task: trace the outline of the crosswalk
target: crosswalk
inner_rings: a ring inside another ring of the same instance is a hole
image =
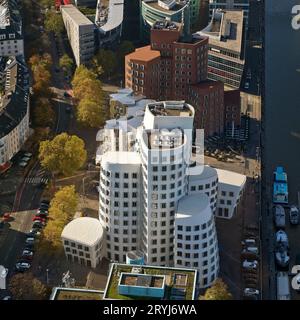
[[[49,179],[46,177],[28,177],[25,179],[25,183],[32,184],[37,184],[44,183],[44,184],[48,183]]]

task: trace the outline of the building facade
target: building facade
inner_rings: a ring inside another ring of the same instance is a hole
[[[69,40],[77,66],[81,64],[85,64],[89,63],[94,54],[95,48],[95,27],[93,23],[82,13],[73,5],[64,5],[60,7],[62,16]]]
[[[0,166],[5,166],[10,160],[22,147],[29,135],[29,75],[28,70],[22,58],[9,57],[6,61],[4,72],[5,76],[4,93],[0,99]]]
[[[221,81],[227,86],[239,90],[243,73],[245,61],[244,57],[245,43],[245,35],[243,23],[243,11],[228,11],[219,9],[214,11],[212,18],[208,26],[204,29],[194,34],[195,37],[205,36],[209,37],[208,66],[208,78],[212,80]]]
[[[61,237],[67,259],[70,261],[84,265],[94,268],[99,264],[103,256],[103,229],[98,219],[87,217],[81,217],[73,220],[64,227]]]
[[[9,1],[5,0],[1,0],[0,3],[0,57],[3,57],[24,55],[24,43],[23,36],[22,21],[19,9],[18,1],[14,0]]]
[[[151,103],[146,106],[144,117],[139,126],[135,127],[133,131],[127,128],[123,130],[121,124],[117,136],[113,134],[115,128],[105,134],[104,144],[115,145],[121,134],[124,139],[130,139],[132,144],[119,144],[115,151],[107,151],[98,159],[101,167],[99,198],[99,219],[106,233],[107,257],[113,261],[126,262],[126,252],[140,250],[147,264],[161,266],[179,266],[180,258],[176,254],[180,251],[185,258],[180,265],[194,267],[198,263],[197,269],[201,275],[199,281],[200,287],[206,287],[212,284],[218,273],[218,252],[214,216],[218,209],[217,200],[219,189],[219,184],[217,171],[211,167],[205,166],[196,158],[192,158],[192,149],[193,127],[195,112],[194,108],[183,101],[164,101]],[[197,232],[197,237],[192,239],[193,243],[184,243],[176,240],[177,233],[176,229],[177,225],[190,227]],[[194,247],[184,246],[192,244],[196,248],[203,248],[197,256]],[[207,237],[202,237],[202,233],[207,233]],[[182,211],[178,211],[182,202]],[[190,208],[187,203],[194,204]]]

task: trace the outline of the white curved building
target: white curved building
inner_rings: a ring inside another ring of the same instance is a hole
[[[103,229],[98,219],[87,217],[81,217],[73,220],[65,226],[61,235],[62,240],[64,247],[65,253],[68,260],[75,262],[94,268],[98,265],[101,260],[103,256],[103,235],[104,237]]]
[[[126,262],[126,252],[137,250],[138,244],[138,230],[140,211],[140,200],[141,190],[140,186],[141,166],[141,160],[139,154],[134,152],[107,152],[102,157],[101,162],[100,181],[99,204],[99,218],[102,225],[105,230],[106,238],[106,255],[108,259],[121,262]]]
[[[210,286],[215,280],[217,277],[219,269],[219,261],[218,246],[214,215],[211,209],[209,198],[206,194],[196,194],[183,197],[178,203],[178,206],[175,217],[175,243],[174,247],[175,261],[175,267],[191,267],[199,270],[199,287],[204,288]]]
[[[217,169],[201,164],[201,158],[197,157],[197,162],[192,162],[192,132],[194,116],[194,108],[183,101],[166,101],[150,103],[146,106],[144,118],[140,126],[133,130],[133,143],[131,151],[109,151],[104,153],[99,161],[101,165],[99,203],[99,219],[106,232],[106,257],[113,261],[125,262],[128,252],[138,250],[142,252],[146,265],[191,267],[199,270],[199,286],[204,288],[212,284],[218,274],[219,268],[218,245],[214,217],[214,213],[218,213],[218,200],[220,180]],[[233,173],[227,171],[220,174],[222,182],[221,190],[231,188],[225,182],[224,176],[233,174],[234,179],[238,178]],[[236,189],[236,197],[242,193]],[[110,143],[106,141],[103,146]],[[111,141],[116,141],[114,136]]]

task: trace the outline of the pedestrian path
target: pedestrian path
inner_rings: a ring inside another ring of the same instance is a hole
[[[47,184],[49,180],[47,177],[28,177],[25,179],[25,183],[30,184],[38,184],[42,183]]]

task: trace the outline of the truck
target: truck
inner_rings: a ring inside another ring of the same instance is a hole
[[[278,272],[277,275],[277,300],[289,300],[291,299],[290,292],[290,284],[288,274],[287,272]]]

